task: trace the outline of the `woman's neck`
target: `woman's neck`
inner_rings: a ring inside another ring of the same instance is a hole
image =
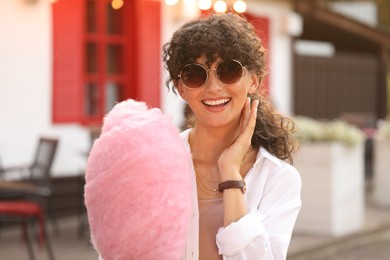
[[[199,163],[214,164],[216,163],[221,153],[228,147],[232,144],[237,137],[239,133],[238,127],[233,129],[223,128],[207,128],[200,125],[195,125],[189,135],[189,140],[194,161]]]

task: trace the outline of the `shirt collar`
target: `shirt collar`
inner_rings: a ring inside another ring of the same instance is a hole
[[[189,142],[189,134],[191,130],[190,128],[185,130],[180,134],[180,136],[182,140],[185,145],[186,150],[191,154],[191,152]]]
[[[273,155],[268,151],[265,148],[261,147],[260,147],[259,151],[260,151],[257,156],[256,163],[255,161],[254,165],[257,165],[263,157],[264,158],[269,160],[277,166],[280,167],[282,166],[282,161],[280,159]]]

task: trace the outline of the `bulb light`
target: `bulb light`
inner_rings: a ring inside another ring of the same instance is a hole
[[[219,0],[215,2],[214,6],[214,10],[218,13],[225,13],[227,10],[227,6],[226,2],[222,0]]]
[[[211,8],[212,4],[211,0],[199,0],[198,5],[199,9],[203,10],[207,10]]]
[[[244,13],[246,10],[246,5],[245,1],[241,0],[238,0],[234,2],[233,8],[236,12],[240,13]]]
[[[120,9],[123,5],[124,4],[123,0],[113,0],[111,3],[112,8],[115,10]]]

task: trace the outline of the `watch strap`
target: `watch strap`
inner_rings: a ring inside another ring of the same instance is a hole
[[[241,189],[241,190],[244,194],[246,191],[246,185],[245,180],[226,180],[228,181],[221,182],[218,187],[219,192],[221,192],[221,193],[226,189]]]

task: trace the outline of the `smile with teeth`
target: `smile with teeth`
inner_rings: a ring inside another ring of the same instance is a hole
[[[226,104],[230,101],[230,98],[222,98],[224,99],[212,100],[204,100],[202,101],[205,105],[210,106],[222,106]]]

